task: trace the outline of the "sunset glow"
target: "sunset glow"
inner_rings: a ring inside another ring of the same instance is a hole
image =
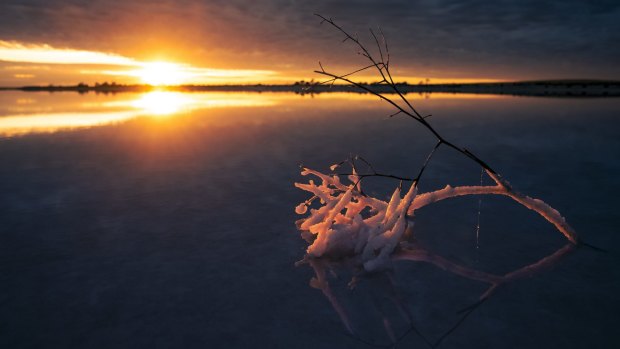
[[[0,75],[0,86],[7,83],[1,79],[10,76],[14,79],[19,80],[36,78],[40,84],[67,84],[56,79],[55,74],[59,74],[64,78],[73,76],[71,83],[107,81],[111,80],[125,84],[147,84],[155,86],[189,84],[258,83],[278,79],[279,74],[274,71],[268,70],[210,68],[191,65],[186,63],[159,61],[148,62],[114,53],[55,47],[47,44],[37,44],[0,40],[0,71],[4,70],[11,74]]]
[[[176,64],[163,62],[144,63],[144,67],[136,72],[137,75],[144,83],[152,85],[178,85],[186,82],[190,75],[188,72],[182,70],[182,67]]]
[[[618,248],[620,151],[620,1],[596,0],[551,1],[365,0],[0,0],[0,331],[0,348],[272,348],[538,348],[587,349],[620,347],[616,332],[620,286],[615,253]]]
[[[63,48],[56,48],[46,44],[28,44],[12,41],[6,41],[0,40],[0,61],[34,63],[59,64],[87,64],[110,65],[120,65],[129,66],[137,64],[135,60],[115,54],[82,50]]]
[[[99,126],[120,122],[139,117],[159,117],[180,115],[204,109],[262,107],[274,106],[281,103],[295,101],[302,101],[298,95],[270,94],[228,93],[186,93],[166,91],[155,91],[136,95],[117,94],[108,100],[110,96],[104,97],[100,95],[89,94],[80,99],[72,99],[70,95],[37,95],[32,98],[6,98],[10,95],[0,95],[0,137],[7,137],[32,133],[45,133]]]
[[[18,84],[27,78],[29,82],[44,84],[70,84],[80,82],[94,83],[112,80],[124,84],[146,84],[155,86],[191,84],[244,84],[267,83],[290,83],[301,80],[310,80],[312,76],[310,71],[304,75],[291,76],[274,70],[246,69],[227,69],[195,66],[186,62],[172,61],[146,61],[112,52],[92,51],[74,48],[58,47],[43,43],[30,43],[0,40],[0,71],[6,70],[8,74],[0,76],[0,80],[9,76]],[[424,83],[458,83],[499,81],[494,79],[474,78],[437,78],[429,79],[423,76],[399,75],[398,80],[415,84]],[[362,81],[373,81],[375,76],[362,73],[355,76]],[[61,74],[65,78],[73,76],[70,82],[58,81],[54,74]],[[7,83],[0,82],[1,86]]]

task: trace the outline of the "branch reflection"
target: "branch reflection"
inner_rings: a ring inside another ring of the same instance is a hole
[[[313,270],[315,275],[310,281],[310,286],[320,290],[337,313],[349,336],[369,346],[391,348],[397,346],[405,337],[415,334],[429,347],[434,348],[459,327],[470,314],[504,285],[525,278],[534,276],[550,269],[577,248],[577,244],[567,243],[551,254],[537,261],[502,275],[492,274],[453,262],[429,250],[405,243],[391,256],[392,262],[420,262],[430,264],[442,270],[457,276],[486,284],[489,286],[472,305],[458,311],[460,318],[440,336],[433,340],[424,335],[416,326],[408,304],[398,291],[394,272],[390,269],[369,274],[360,269],[354,259],[335,260],[325,257],[316,258],[307,255],[299,264],[308,264]],[[348,285],[351,290],[365,284],[364,291],[373,293],[371,306],[363,310],[365,314],[375,314],[381,318],[382,327],[381,334],[377,332],[371,333],[359,329],[354,320],[359,320],[353,314],[354,309],[345,305],[348,295],[338,297],[329,282],[329,275],[337,276],[336,271],[354,274],[353,278]],[[398,316],[390,317],[386,309],[387,305],[394,307]],[[373,336],[381,338],[368,338]]]

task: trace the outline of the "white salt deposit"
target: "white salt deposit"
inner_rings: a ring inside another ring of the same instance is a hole
[[[295,183],[295,186],[313,194],[312,198],[296,207],[294,212],[306,215],[309,203],[317,197],[322,205],[319,209],[311,209],[309,215],[301,222],[300,229],[308,231],[317,237],[306,250],[310,257],[320,257],[324,256],[334,258],[352,257],[357,258],[366,271],[375,271],[390,267],[392,255],[399,245],[406,229],[412,226],[414,211],[429,204],[449,198],[467,195],[501,195],[509,197],[524,206],[535,211],[551,223],[572,243],[577,243],[577,235],[557,210],[540,200],[531,198],[513,190],[508,183],[492,173],[487,173],[496,182],[496,186],[470,186],[452,187],[448,185],[443,189],[418,195],[415,181],[411,184],[406,194],[402,198],[400,188],[396,188],[389,202],[361,194],[361,176],[354,171],[347,179],[352,183],[345,186],[336,175],[330,176],[311,169],[303,168],[301,175],[314,175],[320,179],[321,183],[317,184],[311,179],[308,184]],[[366,208],[370,208],[370,216],[364,219],[360,213]],[[338,165],[331,165],[332,171]]]

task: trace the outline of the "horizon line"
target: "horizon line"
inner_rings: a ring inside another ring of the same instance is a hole
[[[113,81],[96,82],[91,84],[80,82],[72,84],[59,84],[47,83],[30,85],[12,86],[0,86],[0,89],[7,90],[11,89],[15,90],[33,88],[47,88],[51,89],[58,88],[78,88],[88,89],[124,87],[161,88],[206,87],[251,87],[266,86],[283,87],[306,86],[338,86],[340,87],[352,85],[345,83],[323,84],[319,81],[302,79],[291,83],[270,83],[266,82],[246,83],[227,83],[205,84],[181,84],[161,85],[134,83],[132,84],[120,83]],[[491,85],[514,84],[556,84],[560,83],[569,84],[620,84],[620,79],[572,78],[564,78],[560,79],[543,79],[509,80],[493,81],[483,80],[479,81],[473,80],[469,82],[444,82],[436,83],[428,82],[410,83],[406,81],[395,82],[396,85],[401,85],[414,87],[419,86],[426,86],[430,87],[434,86],[467,85]],[[382,86],[381,82],[373,82],[363,81],[359,84],[366,85]]]

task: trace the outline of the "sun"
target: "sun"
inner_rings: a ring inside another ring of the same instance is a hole
[[[144,63],[141,70],[136,71],[136,75],[146,84],[157,86],[164,85],[178,85],[184,83],[188,78],[188,73],[184,71],[183,66],[178,64],[165,62],[151,62],[147,63]]]

